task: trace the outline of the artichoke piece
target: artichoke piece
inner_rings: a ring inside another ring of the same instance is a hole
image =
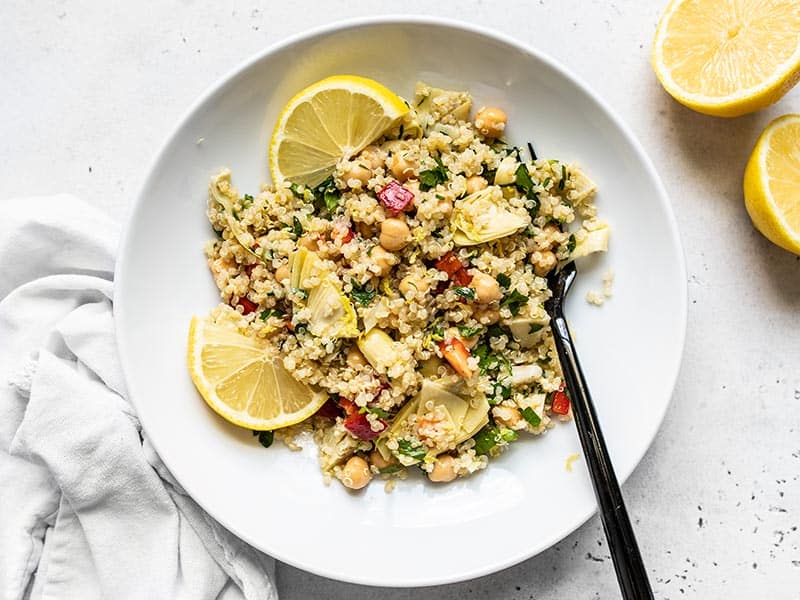
[[[445,90],[432,87],[422,82],[418,82],[415,87],[414,106],[420,124],[425,128],[435,123],[453,123],[458,120],[463,121],[469,120],[472,103],[471,98],[467,92],[461,91]]]
[[[318,442],[319,450],[319,463],[323,471],[330,471],[337,465],[342,463],[344,459],[350,456],[359,444],[359,440],[350,435],[341,422],[338,422],[332,427],[328,429],[322,439]]]
[[[570,255],[570,259],[586,256],[593,253],[603,251],[607,251],[610,234],[610,229],[607,223],[598,222],[590,225],[594,229],[588,230],[586,237],[580,242],[576,246]]]
[[[504,237],[515,233],[528,225],[530,221],[529,217],[517,215],[509,210],[506,201],[503,197],[501,188],[493,185],[456,201],[454,207],[450,223],[454,230],[453,241],[458,246],[468,246],[475,245]]]
[[[288,265],[290,270],[290,286],[294,289],[302,289],[302,283],[313,275],[324,276],[326,273],[317,254],[303,247],[301,247],[290,256]]]
[[[381,329],[377,328],[372,328],[357,341],[358,348],[370,364],[380,373],[385,373],[394,363],[396,359],[396,353],[394,343],[390,336]]]
[[[501,160],[497,168],[494,179],[494,185],[509,185],[516,182],[516,171],[518,167],[518,161],[514,156],[510,155]]]
[[[577,206],[590,197],[595,193],[597,188],[596,184],[579,169],[575,167],[570,167],[571,180],[574,186],[574,196],[572,199],[572,203]]]
[[[523,348],[530,348],[536,345],[541,338],[541,335],[548,323],[547,319],[543,322],[539,320],[530,318],[521,318],[512,319],[509,324],[509,329],[514,339],[518,341]]]
[[[311,312],[308,323],[310,332],[317,337],[334,338],[344,338],[357,337],[359,333],[356,314],[350,301],[342,292],[334,276],[330,275],[310,291],[308,296],[307,305]]]
[[[233,205],[238,199],[238,192],[231,182],[231,173],[229,169],[225,169],[211,179],[209,186],[209,198],[218,204],[222,207],[225,215],[226,222],[234,237],[245,250],[260,261],[265,262],[264,258],[253,249],[251,245],[252,241],[252,236],[242,228],[241,224],[233,217]]]

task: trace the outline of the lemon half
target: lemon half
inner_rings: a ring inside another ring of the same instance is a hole
[[[344,157],[352,157],[381,136],[410,109],[402,99],[378,82],[359,76],[341,75],[327,78],[311,85],[294,96],[282,110],[275,127],[269,149],[270,172],[275,185],[285,181],[315,187],[331,175],[337,162]]]
[[[790,114],[776,119],[769,124],[759,138],[746,167],[743,184],[746,209],[755,227],[772,242],[800,256],[800,115]]]
[[[797,83],[800,72],[800,4],[795,0],[673,0],[666,9],[658,25],[653,48],[652,62],[656,75],[666,91],[679,102],[699,112],[715,116],[732,117],[756,111],[775,102]]]
[[[314,414],[326,401],[328,396],[296,380],[266,349],[262,341],[244,335],[228,325],[194,317],[190,325],[188,351],[188,363],[192,380],[207,404],[222,417],[234,424],[254,430],[273,430],[295,424]]]

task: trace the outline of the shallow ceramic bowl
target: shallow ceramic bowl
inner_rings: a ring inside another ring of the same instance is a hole
[[[404,96],[411,97],[416,80],[442,87],[470,90],[477,106],[497,105],[509,114],[508,138],[518,146],[531,140],[539,156],[580,163],[599,186],[597,205],[613,229],[609,253],[583,262],[567,311],[618,474],[624,481],[643,456],[665,415],[679,367],[685,331],[687,291],[683,256],[670,204],[651,162],[621,120],[589,89],[555,61],[500,34],[449,21],[406,17],[374,19],[338,24],[295,37],[252,58],[214,85],[176,126],[148,172],[129,222],[119,258],[115,301],[119,348],[131,396],[148,436],[172,473],[195,500],[233,533],[280,560],[327,577],[370,585],[421,586],[462,580],[500,570],[548,548],[582,524],[597,509],[583,462],[566,471],[566,457],[581,450],[572,423],[560,424],[540,438],[526,437],[482,472],[448,485],[434,485],[414,476],[387,495],[379,481],[360,493],[350,493],[337,483],[326,487],[318,470],[314,449],[294,453],[279,445],[265,451],[248,432],[228,424],[211,412],[193,388],[186,367],[187,330],[191,315],[208,313],[219,301],[201,249],[213,235],[205,216],[207,181],[222,166],[230,167],[239,190],[255,193],[267,178],[267,147],[273,124],[283,104],[300,89],[328,75],[348,73],[374,78]],[[589,289],[598,289],[608,267],[615,270],[614,297],[601,308],[590,306],[583,298]]]

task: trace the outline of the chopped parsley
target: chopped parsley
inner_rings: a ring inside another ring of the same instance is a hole
[[[358,412],[362,414],[371,413],[375,415],[380,418],[385,419],[390,417],[390,414],[382,409],[377,407],[365,407],[360,408]]]
[[[497,275],[496,280],[503,290],[508,290],[511,284],[511,280],[509,276],[505,274],[501,273]]]
[[[419,175],[420,187],[421,190],[426,191],[448,180],[448,173],[441,160],[439,157],[435,157],[436,166],[432,169],[421,171]]]
[[[541,419],[537,413],[530,407],[525,407],[521,412],[523,417],[530,425],[534,427],[538,427],[541,423]]]
[[[274,431],[252,431],[253,435],[258,437],[258,441],[263,447],[268,448],[271,446],[274,440]]]
[[[575,249],[577,242],[576,238],[574,234],[571,234],[568,240],[566,248],[567,248],[568,253],[572,253]]]
[[[309,197],[305,198],[313,204],[318,211],[333,214],[338,206],[340,199],[340,192],[335,185],[333,176],[330,176],[317,186],[309,191]]]
[[[518,435],[515,431],[490,425],[487,425],[474,436],[475,444],[475,451],[477,455],[488,455],[491,449],[504,442],[509,442],[517,439]]]
[[[520,164],[515,173],[515,185],[520,192],[524,193],[525,196],[531,203],[527,210],[533,219],[538,213],[540,206],[538,194],[535,190],[535,185],[525,164]]]
[[[300,190],[298,185],[293,183],[291,183],[289,187],[290,190],[295,197],[299,198],[303,198],[304,196],[302,192]]]
[[[399,465],[391,465],[384,468],[380,469],[379,468],[379,473],[382,474],[392,474],[397,472],[401,470],[403,468]]]
[[[482,375],[499,371],[502,366],[510,366],[508,360],[504,357],[492,353],[490,347],[485,344],[481,344],[472,349],[472,355],[478,359],[478,366]]]
[[[293,219],[292,229],[296,237],[299,238],[301,237],[304,231],[301,223],[297,217],[295,216]]]
[[[564,190],[565,184],[568,177],[569,176],[566,170],[566,167],[563,163],[561,166],[561,179],[558,185],[558,189],[560,190]]]
[[[253,203],[254,199],[253,195],[248,194],[244,194],[242,205],[244,207],[248,207]]]
[[[531,323],[529,327],[529,334],[533,334],[539,332],[544,326],[543,324],[535,323]]]
[[[398,441],[398,452],[415,460],[421,461],[425,459],[427,452],[424,447],[414,447],[410,441],[402,439]]]
[[[366,285],[361,285],[356,282],[351,280],[352,289],[351,296],[361,305],[366,307],[370,304],[377,294],[377,290],[371,288]]]
[[[474,288],[470,287],[466,287],[460,286],[462,287],[454,287],[453,290],[456,295],[463,298],[470,300],[474,300],[476,297],[476,293]]]
[[[473,327],[463,326],[459,326],[458,330],[462,337],[467,338],[471,338],[479,335],[483,330],[482,326]]]
[[[301,299],[306,300],[308,296],[308,294],[306,290],[299,288],[291,288],[292,293],[296,294],[296,295],[300,296]]]
[[[490,169],[486,163],[481,163],[482,170],[481,173],[482,175],[487,181],[490,185],[494,184],[494,181],[496,173],[496,169]]]
[[[282,318],[286,315],[283,311],[276,309],[268,309],[261,312],[260,316],[261,320],[265,321],[272,317]]]
[[[437,320],[429,327],[431,341],[444,341],[444,326],[441,322]]]
[[[515,289],[510,294],[506,296],[500,304],[500,307],[508,307],[513,317],[514,316],[518,315],[521,307],[528,303],[529,297],[522,294]]]
[[[511,393],[511,385],[506,381],[500,382],[498,381],[495,385],[493,391],[494,395],[488,399],[489,404],[493,406],[499,404],[504,400],[510,399]]]

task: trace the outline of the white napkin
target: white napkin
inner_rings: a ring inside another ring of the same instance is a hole
[[[273,560],[243,543],[201,510],[176,483],[148,443],[126,394],[116,352],[112,314],[113,271],[118,229],[113,222],[75,197],[59,196],[0,201],[0,527],[0,599],[49,598],[88,600],[102,598],[277,600]]]

